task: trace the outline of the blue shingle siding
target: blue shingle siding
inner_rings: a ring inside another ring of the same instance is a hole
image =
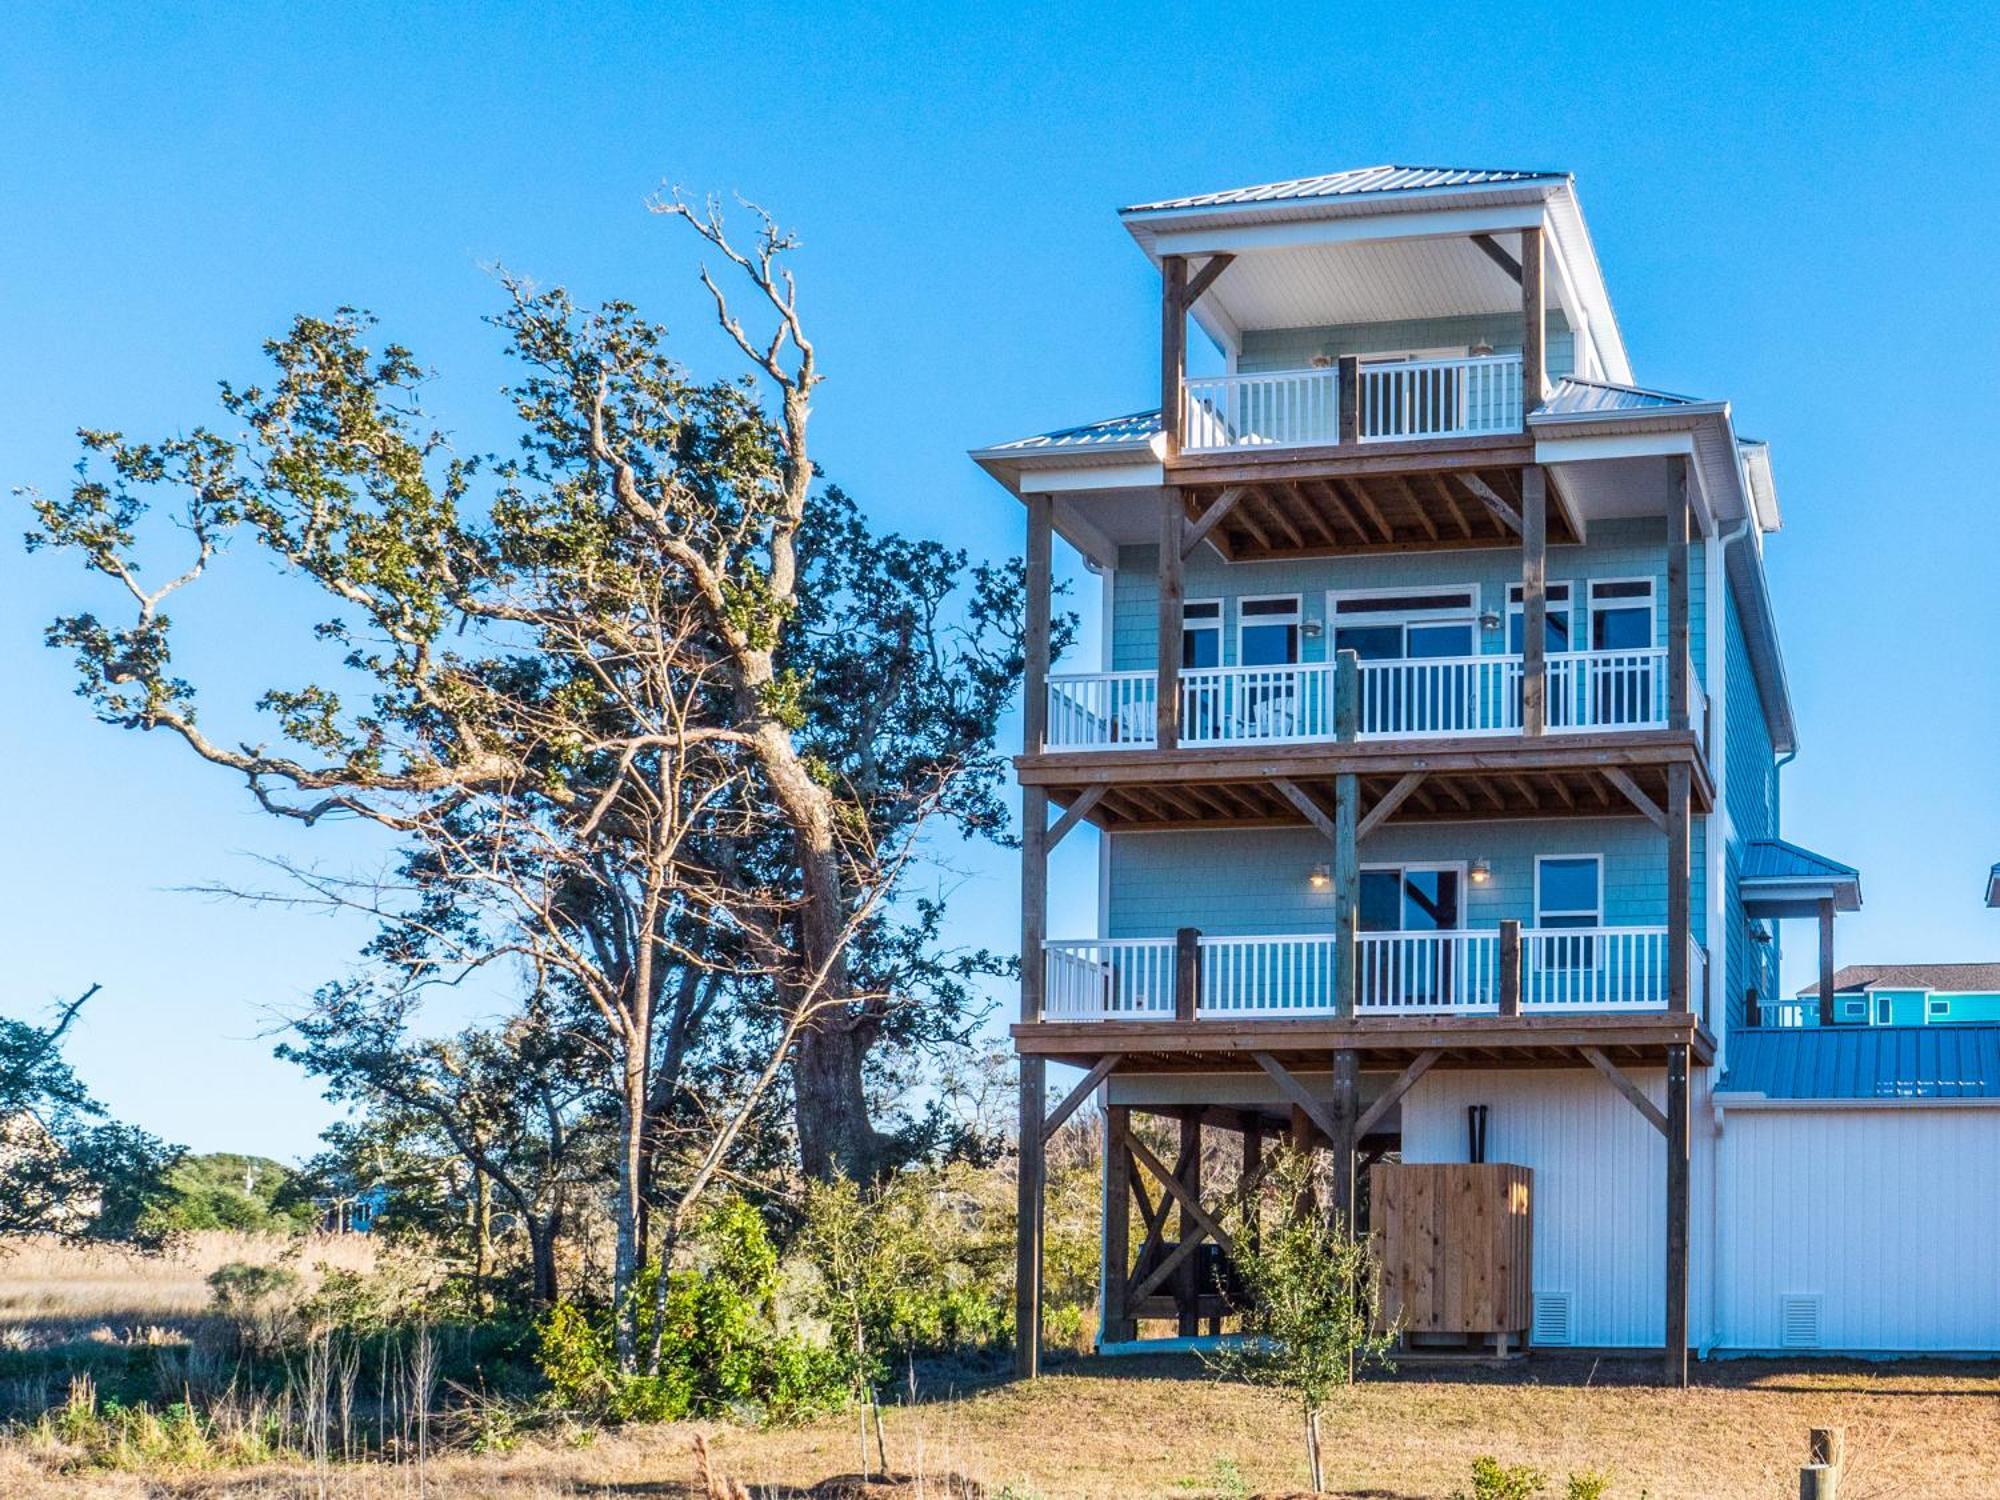
[[[1481,608],[1505,616],[1509,586],[1520,582],[1520,552],[1511,547],[1329,559],[1227,564],[1205,549],[1186,567],[1184,589],[1186,599],[1224,599],[1223,663],[1235,664],[1236,601],[1247,595],[1298,594],[1304,619],[1324,625],[1328,590],[1477,585]],[[1655,584],[1656,642],[1665,642],[1666,576],[1664,520],[1643,518],[1596,523],[1587,545],[1550,548],[1547,575],[1552,582],[1651,577]],[[1157,619],[1156,547],[1122,547],[1113,581],[1113,615],[1107,670],[1142,670],[1154,666]],[[1690,544],[1690,648],[1696,671],[1706,680],[1706,602],[1702,542]],[[1327,636],[1302,641],[1304,660],[1325,660]],[[1506,647],[1505,629],[1483,632],[1482,651],[1498,654]],[[1587,602],[1579,588],[1575,602],[1580,611]]]
[[[1110,897],[1107,932],[1111,937],[1157,937],[1188,925],[1216,935],[1273,935],[1325,931],[1331,921],[1332,893],[1312,890],[1308,877],[1314,866],[1328,862],[1330,849],[1320,834],[1303,829],[1133,833],[1110,836]],[[1467,888],[1465,926],[1488,929],[1507,917],[1533,924],[1535,855],[1600,853],[1604,859],[1604,923],[1609,926],[1661,926],[1666,922],[1665,843],[1651,825],[1635,817],[1402,826],[1389,824],[1370,838],[1360,851],[1363,865],[1487,860],[1493,869],[1491,881]],[[1702,823],[1696,822],[1694,901],[1700,907]],[[1052,936],[1079,936],[1052,918]]]
[[[1728,978],[1725,990],[1730,1027],[1743,1024],[1745,991],[1754,988],[1765,1001],[1778,997],[1781,952],[1774,923],[1771,943],[1754,943],[1738,890],[1745,847],[1750,840],[1777,837],[1779,825],[1778,782],[1773,743],[1734,598],[1725,599],[1725,670],[1727,686],[1726,769],[1725,799],[1731,826],[1731,841],[1725,853],[1728,887],[1723,923],[1728,953]]]
[[[1313,357],[1367,356],[1437,349],[1468,350],[1484,342],[1498,354],[1520,353],[1523,322],[1518,314],[1494,314],[1268,330],[1245,330],[1236,367],[1243,373],[1310,368]],[[1546,341],[1549,372],[1553,380],[1574,372],[1574,335],[1560,309],[1549,311]]]

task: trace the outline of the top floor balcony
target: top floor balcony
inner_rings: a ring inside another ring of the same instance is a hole
[[[1183,379],[1181,386],[1179,445],[1183,455],[1266,453],[1274,450],[1518,435],[1524,430],[1522,357],[1512,354],[1439,359],[1343,357],[1320,367]]]

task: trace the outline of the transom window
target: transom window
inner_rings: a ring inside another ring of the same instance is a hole
[[[1222,605],[1220,600],[1189,600],[1183,604],[1182,643],[1182,667],[1190,669],[1213,668],[1221,666]]]
[[[1395,660],[1470,656],[1476,652],[1477,587],[1424,590],[1386,591],[1332,595],[1330,601],[1335,651],[1352,650],[1363,660]]]
[[[1539,856],[1536,862],[1536,926],[1543,929],[1586,929],[1602,926],[1602,857],[1598,855],[1580,856]]]
[[[1572,626],[1572,587],[1568,582],[1546,585],[1545,636],[1544,650],[1548,653],[1567,652],[1575,648]],[[1525,635],[1524,588],[1518,583],[1508,588],[1508,652],[1517,656],[1524,651]]]
[[[1238,663],[1243,666],[1264,666],[1290,664],[1299,662],[1300,622],[1300,598],[1296,595],[1243,598],[1238,606]]]
[[[1590,645],[1593,650],[1606,651],[1650,649],[1654,644],[1655,624],[1654,585],[1651,579],[1593,581],[1590,585]]]

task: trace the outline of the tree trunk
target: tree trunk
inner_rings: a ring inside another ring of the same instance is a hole
[[[795,1117],[803,1172],[816,1180],[829,1180],[839,1174],[865,1186],[878,1182],[885,1167],[885,1138],[875,1130],[869,1118],[863,1074],[868,1047],[862,1036],[844,1024],[844,1016],[829,1012],[801,1032],[796,1043],[792,1068]]]
[[[523,1220],[530,1243],[532,1286],[531,1298],[535,1306],[542,1308],[553,1307],[559,1299],[556,1248],[559,1230],[559,1216],[553,1213],[547,1216],[524,1215]]]
[[[628,1374],[636,1371],[638,1358],[636,1281],[640,1270],[639,1215],[645,1187],[642,1171],[646,1109],[646,1067],[649,1055],[642,1039],[626,1039],[623,1047],[618,1190],[616,1199],[613,1301],[614,1350],[619,1368]]]
[[[1315,1494],[1323,1493],[1325,1488],[1320,1437],[1320,1414],[1317,1409],[1309,1407],[1306,1412],[1306,1433],[1308,1450],[1311,1492]]]

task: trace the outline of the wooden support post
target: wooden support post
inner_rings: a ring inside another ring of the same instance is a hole
[[[1131,1241],[1132,1159],[1125,1142],[1130,1128],[1130,1106],[1112,1105],[1107,1108],[1104,1236],[1101,1273],[1101,1342],[1124,1342],[1136,1337],[1135,1320],[1129,1315],[1127,1298],[1131,1284]]]
[[[1666,1212],[1666,1283],[1664,1377],[1666,1385],[1683,1388],[1688,1384],[1688,1292],[1690,1205],[1690,1093],[1688,1046],[1678,1042],[1667,1047]]]
[[[1837,1500],[1838,1492],[1839,1470],[1831,1466],[1815,1464],[1802,1467],[1800,1471],[1799,1488],[1799,1500]]]
[[[1349,1047],[1334,1052],[1331,1146],[1332,1155],[1333,1213],[1337,1224],[1348,1234],[1356,1233],[1355,1155],[1358,1112],[1358,1053]]]
[[[1046,1062],[1041,1057],[1025,1056],[1020,1059],[1020,1131],[1018,1145],[1015,1371],[1018,1378],[1032,1379],[1039,1375],[1042,1298],[1045,1150],[1041,1127],[1045,1110]]]
[[[1159,532],[1158,561],[1156,747],[1164,751],[1177,749],[1180,714],[1179,677],[1182,653],[1184,591],[1182,541],[1185,519],[1181,491],[1169,484],[1162,491]]]
[[[1200,930],[1190,927],[1177,929],[1174,979],[1175,1015],[1177,1020],[1190,1022],[1196,1019],[1199,1005],[1200,975],[1199,968],[1200,952],[1199,948]]]
[[[1690,587],[1689,583],[1690,513],[1690,459],[1679,458],[1677,482],[1668,500],[1667,535],[1668,650],[1667,659],[1668,726],[1684,732],[1690,728]]]
[[[1177,1275],[1175,1295],[1178,1307],[1178,1333],[1183,1336],[1194,1336],[1200,1333],[1198,1301],[1201,1292],[1200,1255],[1195,1253],[1184,1257]],[[1198,1202],[1201,1196],[1201,1125],[1197,1115],[1181,1118],[1181,1154],[1178,1166],[1179,1180],[1190,1198]],[[1184,1247],[1204,1231],[1184,1198],[1180,1205],[1177,1234]]]
[[[1832,898],[1823,898],[1818,904],[1819,969],[1818,976],[1819,1020],[1822,1027],[1835,1025],[1834,993],[1835,989],[1834,904]]]
[[[1015,1369],[1022,1379],[1039,1374],[1044,1215],[1046,1064],[1042,1058],[1023,1056],[1020,1063],[1018,1163]],[[1024,698],[1024,750],[1039,753],[1045,734],[1051,630],[1052,498],[1036,495],[1028,501]],[[1040,1020],[1044,1002],[1047,901],[1048,795],[1042,788],[1023,789],[1020,1020],[1026,1024]]]
[[[1187,267],[1185,257],[1170,255],[1162,257],[1161,414],[1165,459],[1170,463],[1179,458],[1182,435],[1183,385],[1185,369]]]
[[[1254,1245],[1260,1232],[1259,1202],[1255,1186],[1263,1171],[1263,1126],[1258,1115],[1246,1112],[1241,1117],[1241,1157],[1239,1175],[1239,1192],[1244,1195],[1243,1208],[1245,1234]]]
[[[1546,624],[1546,566],[1547,510],[1546,473],[1539,465],[1531,465],[1522,470],[1523,677],[1522,682],[1522,733],[1531,736],[1543,735],[1547,721]]]
[[[1359,894],[1358,845],[1359,777],[1351,772],[1335,776],[1334,857],[1333,862],[1334,994],[1336,1015],[1352,1019],[1357,1007],[1357,968],[1356,937]],[[1359,658],[1354,651],[1339,651],[1336,657],[1335,684],[1335,728],[1337,740],[1347,744],[1357,739],[1359,728]]]
[[[1502,919],[1498,925],[1499,961],[1499,1013],[1504,1016],[1517,1016],[1520,1012],[1522,977],[1521,923],[1515,919]]]
[[[1545,274],[1544,233],[1539,224],[1521,231],[1520,285],[1523,320],[1522,361],[1523,416],[1533,412],[1547,396]]]
[[[1337,440],[1342,445],[1358,443],[1361,429],[1360,390],[1357,355],[1338,356],[1336,372],[1337,412]]]
[[[1691,978],[1691,769],[1685,761],[1678,761],[1667,766],[1668,796],[1666,837],[1668,1010],[1678,1013],[1691,1013]]]
[[[1844,1467],[1845,1451],[1845,1428],[1809,1429],[1809,1454],[1811,1463],[1838,1469]]]

